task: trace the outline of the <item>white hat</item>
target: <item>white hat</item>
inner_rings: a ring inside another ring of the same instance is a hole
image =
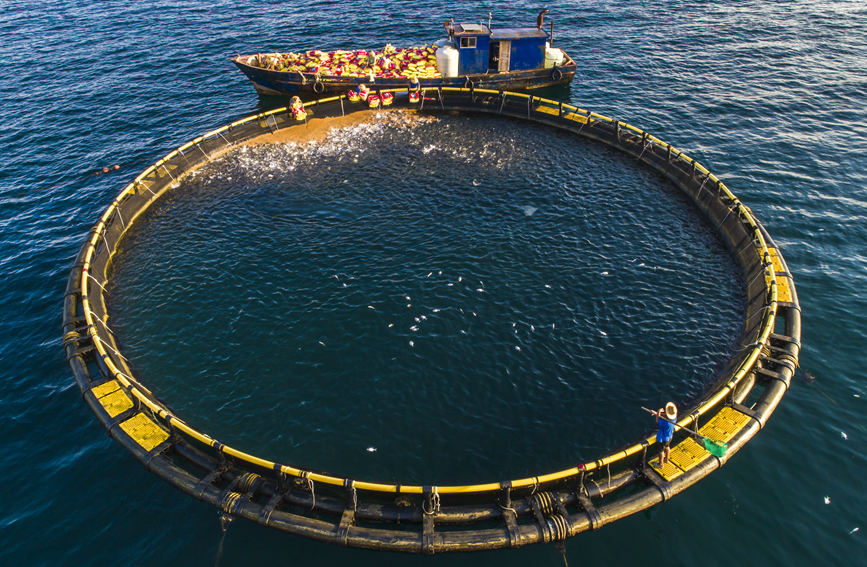
[[[677,419],[677,410],[676,405],[672,402],[668,402],[665,407],[665,414],[667,419],[673,421]]]

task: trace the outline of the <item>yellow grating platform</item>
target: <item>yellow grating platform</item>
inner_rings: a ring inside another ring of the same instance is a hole
[[[747,424],[750,420],[749,416],[730,407],[724,407],[716,416],[698,430],[700,434],[716,441],[727,442]]]
[[[582,124],[587,124],[587,117],[581,114],[577,113],[564,113],[564,118],[575,121]]]
[[[789,279],[786,275],[787,273],[781,261],[778,249],[774,248],[769,248],[770,254],[776,277],[778,301],[786,303],[792,303],[792,294]]]
[[[559,114],[559,109],[545,106],[540,106],[535,109],[538,113],[539,112],[556,116],[560,115]]]
[[[122,430],[147,451],[150,451],[164,441],[169,437],[168,433],[143,413],[138,413],[129,419],[119,424]]]
[[[711,455],[704,446],[691,438],[688,438],[671,448],[670,459],[661,470],[658,466],[656,457],[649,463],[651,468],[660,474],[666,481],[670,481],[696,466],[696,465]],[[718,414],[706,424],[698,430],[701,435],[715,441],[726,443],[750,421],[749,416],[730,407],[723,407]]]
[[[579,123],[586,124],[587,122],[587,117],[581,114],[572,112],[565,112],[562,117]],[[540,106],[535,109],[536,111],[554,116],[559,116],[560,112],[558,108],[556,108],[545,106]]]
[[[114,417],[133,407],[133,403],[131,399],[115,380],[111,380],[92,389],[92,392],[110,417]]]
[[[792,303],[792,295],[789,283],[789,279],[784,276],[776,276],[777,288],[777,298],[779,302]]]
[[[708,451],[701,445],[696,442],[691,438],[688,438],[671,449],[670,460],[680,469],[685,472],[693,468],[700,462],[709,456]]]
[[[110,417],[114,417],[133,407],[133,402],[123,390],[118,390],[99,399],[100,402]]]
[[[98,386],[94,387],[91,391],[96,398],[101,398],[121,388],[119,384],[116,380],[111,380]]]
[[[661,475],[666,481],[670,481],[684,473],[682,470],[673,464],[669,459],[662,468],[659,468],[658,463],[658,458],[654,458],[650,463],[651,468]],[[671,454],[674,455],[674,447]]]
[[[768,248],[774,269],[776,273],[787,273],[783,266],[780,257],[779,252],[777,248]]]

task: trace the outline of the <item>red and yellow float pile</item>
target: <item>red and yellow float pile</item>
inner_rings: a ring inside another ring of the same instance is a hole
[[[348,100],[352,102],[357,102],[362,101],[367,103],[370,108],[376,108],[380,106],[390,106],[393,102],[394,98],[393,94],[389,92],[381,93],[372,93],[369,88],[365,84],[361,84],[355,89],[348,91],[346,95]]]
[[[291,100],[290,107],[292,113],[294,118],[299,121],[307,120],[307,113],[301,100],[298,96],[293,96]]]
[[[249,58],[248,64],[270,70],[285,72],[297,72],[323,76],[358,77],[391,78],[441,78],[436,63],[436,45],[405,48],[396,48],[390,44],[378,51],[337,51],[325,52],[317,50],[300,53],[271,53],[254,55]]]

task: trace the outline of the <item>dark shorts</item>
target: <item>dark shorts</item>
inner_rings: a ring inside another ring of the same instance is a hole
[[[672,439],[670,437],[669,439],[661,443],[662,448],[669,448],[670,444]]]

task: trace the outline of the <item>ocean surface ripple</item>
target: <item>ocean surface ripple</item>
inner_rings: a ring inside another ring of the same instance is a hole
[[[109,285],[112,327],[141,378],[187,420],[227,443],[278,460],[363,478],[422,484],[468,483],[519,477],[562,469],[639,438],[649,427],[645,415],[622,409],[672,399],[685,408],[710,389],[739,336],[744,300],[734,261],[677,189],[620,154],[547,129],[490,118],[447,117],[406,127],[401,117],[384,115],[378,120],[338,130],[325,143],[245,147],[224,156],[181,183],[125,240]],[[538,438],[562,438],[544,450]],[[375,457],[363,454],[371,445],[379,449]]]

